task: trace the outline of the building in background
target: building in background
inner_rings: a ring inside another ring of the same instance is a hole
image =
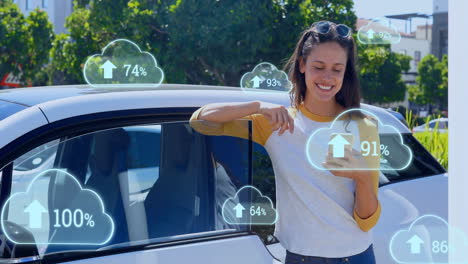
[[[404,54],[412,57],[410,64],[410,69],[408,72],[402,73],[403,80],[409,85],[416,84],[417,69],[418,65],[422,58],[431,53],[432,25],[428,25],[427,21],[425,25],[418,25],[414,31],[407,33],[400,32],[401,40],[399,43],[391,44],[391,50],[394,52]],[[409,28],[412,29],[411,20],[415,18],[425,18],[426,22],[430,17],[430,15],[415,13],[406,14],[387,16],[390,19],[400,19],[409,22]],[[406,27],[404,31],[407,31]]]
[[[28,16],[30,12],[37,8],[41,9],[48,13],[49,19],[53,25],[55,34],[63,33],[67,32],[65,25],[65,20],[73,11],[73,0],[14,0],[13,2],[17,4],[25,16]]]
[[[406,85],[412,85],[416,84],[417,68],[419,63],[423,57],[431,53],[432,25],[428,25],[431,15],[416,13],[412,13],[410,14],[405,14],[386,16],[390,21],[390,25],[393,18],[394,19],[405,21],[405,26],[404,33],[402,28],[398,28],[401,39],[399,43],[390,44],[390,48],[392,52],[404,54],[412,57],[410,64],[410,68],[408,72],[402,72],[402,77]],[[387,107],[395,107],[403,106],[407,108],[412,106],[408,100],[408,93],[406,93],[404,101],[381,105]],[[426,18],[426,24],[417,26],[416,31],[412,31],[412,18]],[[358,29],[369,23],[371,20],[363,19],[358,19],[357,21],[356,28]],[[386,31],[392,31],[389,27]]]
[[[402,37],[400,43],[390,45],[393,52],[401,53],[412,57],[412,59],[410,62],[410,71],[402,73],[402,77],[406,85],[416,85],[416,78],[418,75],[418,65],[422,58],[431,53],[432,25],[420,25],[416,27],[416,31],[409,34],[402,34]],[[394,104],[394,106],[402,105],[410,109],[414,112],[419,113],[419,106],[409,101],[408,98],[409,94],[406,91],[404,102]]]
[[[392,20],[403,20],[405,23],[405,28],[398,28],[401,39],[399,43],[390,44],[391,51],[394,52],[404,54],[412,57],[410,64],[410,71],[401,73],[406,84],[415,84],[417,73],[417,67],[421,59],[425,56],[431,53],[432,27],[429,23],[431,15],[416,13],[412,13],[408,14],[403,14],[386,16],[392,25]],[[412,20],[416,18],[426,19],[426,24],[417,26],[415,31],[412,30]],[[365,19],[357,19],[356,28],[359,29],[367,24],[372,20]],[[393,30],[389,28],[386,30],[390,31]]]
[[[432,35],[433,33],[431,53],[440,59],[441,59],[444,54],[448,54],[448,0],[433,0],[433,30]]]

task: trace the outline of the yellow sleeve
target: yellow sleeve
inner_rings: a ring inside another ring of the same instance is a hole
[[[198,132],[202,134],[209,135],[221,135],[237,137],[248,139],[248,129],[247,125],[245,121],[240,121],[243,119],[252,120],[252,140],[259,144],[264,145],[269,137],[273,133],[272,128],[267,118],[260,114],[254,114],[243,117],[240,119],[224,123],[213,122],[204,120],[199,120],[198,117],[203,108],[203,106],[195,111],[192,115],[190,119],[190,126]]]
[[[373,184],[378,203],[378,206],[375,212],[369,217],[364,219],[359,217],[354,209],[353,216],[361,230],[366,232],[373,228],[377,223],[380,217],[381,213],[381,205],[378,199],[378,193],[380,170],[375,170],[380,167],[380,156],[372,157],[369,155],[366,159],[370,169],[371,168],[375,169],[371,171],[372,177],[371,179]],[[361,142],[365,140],[370,141],[376,141],[376,145],[380,147],[380,142],[378,129],[377,124],[368,119],[365,119],[359,122],[359,127]]]
[[[378,187],[379,175],[379,171],[373,171],[372,174],[372,179],[374,183],[374,189],[377,197],[378,205],[378,206],[375,212],[369,217],[364,219],[359,217],[355,210],[353,214],[356,221],[361,230],[362,230],[366,232],[373,228],[377,223],[380,217],[381,213],[381,205],[378,199]]]

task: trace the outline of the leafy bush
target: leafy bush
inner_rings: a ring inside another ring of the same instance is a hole
[[[422,143],[425,148],[433,155],[446,170],[448,170],[448,133],[442,133],[435,131],[427,131],[423,132],[415,133],[414,135],[417,140]]]
[[[431,153],[446,170],[448,170],[448,131],[445,133],[440,133],[438,129],[439,123],[437,122],[433,131],[430,131],[428,127],[426,126],[425,131],[416,133],[413,134],[418,141]],[[413,115],[411,111],[406,111],[406,119],[408,124],[411,130],[415,126],[416,120]],[[431,120],[431,117],[427,117],[425,121],[426,124]],[[441,118],[439,116],[433,118]]]

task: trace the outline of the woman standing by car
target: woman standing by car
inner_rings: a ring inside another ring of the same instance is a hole
[[[323,127],[328,127],[335,118],[346,110],[360,107],[360,89],[355,65],[356,47],[349,27],[322,20],[303,32],[293,54],[286,65],[293,87],[290,93],[292,106],[288,109],[283,106],[259,101],[232,103],[208,104],[197,110],[192,116],[191,121],[200,120],[204,122],[191,122],[192,126],[198,131],[204,134],[246,137],[242,123],[234,121],[241,118],[253,120],[253,140],[266,148],[272,161],[276,179],[277,208],[279,216],[275,230],[275,235],[287,250],[286,263],[375,263],[370,230],[377,223],[381,209],[377,194],[379,171],[333,170],[318,170],[309,164],[303,149],[311,132]],[[372,122],[365,122],[359,136],[378,140],[377,126]],[[348,163],[361,162],[364,157],[347,152]],[[379,167],[374,158],[373,166]],[[362,114],[361,119],[370,120]]]

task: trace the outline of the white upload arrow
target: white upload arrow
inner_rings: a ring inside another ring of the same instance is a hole
[[[245,210],[245,208],[239,203],[232,209],[236,210],[236,218],[242,218],[243,214],[243,210]]]
[[[29,227],[32,228],[42,228],[42,213],[46,213],[47,211],[40,203],[39,201],[35,200],[30,204],[30,205],[26,207],[24,211],[25,213],[29,213]]]
[[[104,79],[112,79],[113,77],[113,69],[115,69],[117,68],[113,63],[108,60],[99,68],[103,68],[104,70]]]
[[[338,135],[333,138],[328,144],[333,146],[333,157],[336,158],[343,158],[344,156],[344,145],[348,145],[350,144],[345,138],[338,134]]]
[[[420,254],[421,248],[421,244],[424,244],[424,242],[419,236],[415,235],[413,237],[406,242],[407,243],[411,245],[411,254]]]
[[[368,36],[369,39],[373,39],[374,37],[375,31],[374,31],[371,29],[370,28],[367,32]]]
[[[253,85],[254,88],[258,88],[260,84],[261,80],[258,76],[255,76],[251,81],[255,82],[254,83],[254,87]]]

